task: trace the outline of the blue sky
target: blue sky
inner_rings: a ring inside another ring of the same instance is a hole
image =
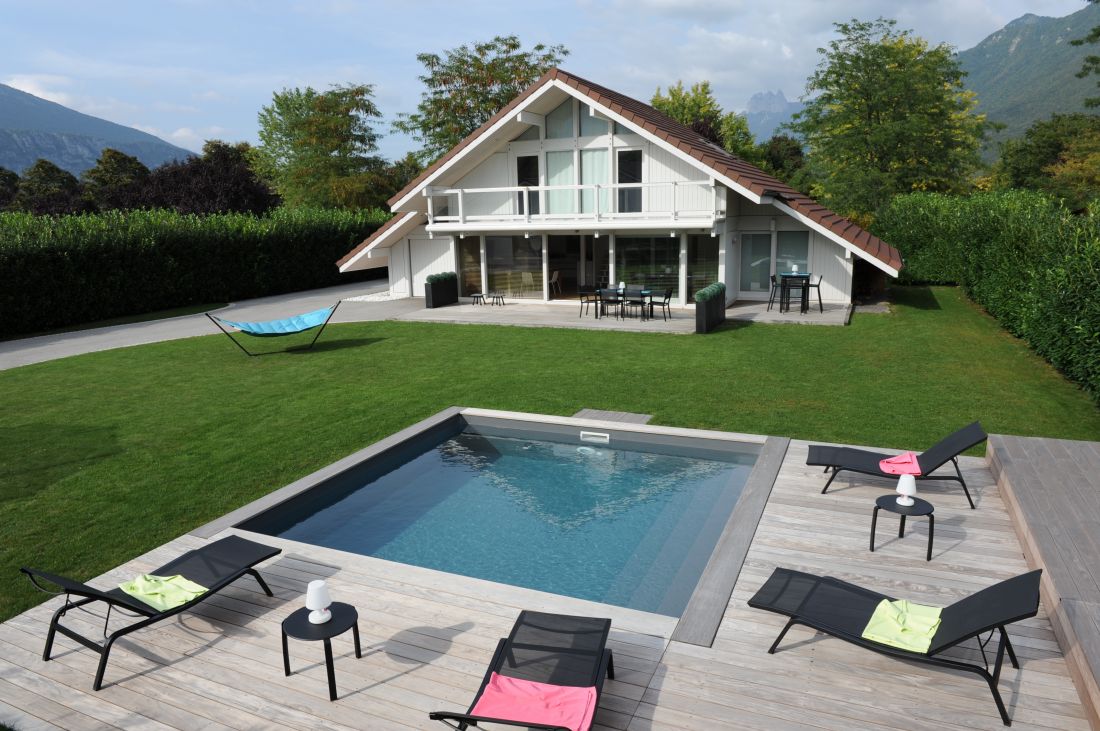
[[[183,147],[199,150],[205,138],[256,141],[258,111],[277,89],[309,85],[320,89],[336,83],[373,83],[384,116],[381,152],[391,159],[417,147],[413,140],[390,132],[388,120],[415,109],[421,90],[418,52],[438,51],[501,34],[517,34],[526,43],[562,43],[572,51],[563,68],[645,101],[659,85],[708,79],[726,109],[742,110],[753,92],[781,90],[790,99],[797,99],[819,58],[816,49],[829,41],[834,20],[892,17],[932,41],[966,49],[1024,13],[1060,17],[1084,8],[1084,0],[767,0],[585,0],[533,3],[317,0],[168,0],[120,1],[0,0],[0,82],[112,121],[146,130]]]

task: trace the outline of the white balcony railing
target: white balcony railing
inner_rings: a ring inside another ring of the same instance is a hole
[[[675,222],[709,225],[725,217],[725,199],[712,181],[678,181],[670,182],[457,188],[428,187],[423,194],[427,200],[428,225],[444,228],[456,225],[553,223],[629,221],[662,223]]]

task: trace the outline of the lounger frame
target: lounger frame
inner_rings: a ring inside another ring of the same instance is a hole
[[[798,614],[789,615],[788,620],[768,650],[768,654],[774,654],[787,633],[794,625],[802,625],[836,638],[878,653],[900,659],[977,674],[986,681],[1004,725],[1011,726],[1011,720],[998,687],[1004,658],[1007,653],[1013,668],[1019,669],[1019,663],[1006,630],[1008,624],[1035,616],[1038,610],[1038,583],[1041,570],[1036,570],[1027,575],[1035,581],[1035,608],[1009,617],[1000,617],[995,621],[935,646],[934,651],[927,653],[913,652],[872,641],[851,633],[840,631],[824,622],[820,622]],[[977,640],[984,664],[980,665],[939,656],[941,653],[971,639]],[[985,649],[997,632],[1000,639],[995,657],[991,667]],[[786,614],[778,609],[757,602],[755,596],[748,602],[751,607]],[[834,583],[860,588],[830,577],[817,577]],[[879,595],[882,599],[895,600],[887,595]],[[789,570],[776,568],[776,574]],[[988,632],[989,636],[983,641],[981,637]]]
[[[25,567],[20,569],[38,589],[47,593],[66,593],[65,602],[54,613],[50,623],[42,657],[43,661],[50,661],[55,637],[58,632],[99,654],[100,658],[92,687],[94,691],[100,691],[111,650],[117,640],[136,631],[188,610],[207,599],[246,574],[252,576],[267,596],[274,596],[267,584],[253,566],[280,553],[281,549],[268,547],[233,536],[183,555],[165,566],[170,566],[190,556],[201,556],[204,550],[216,549],[224,541],[232,539],[269,550],[266,555],[257,553],[247,565],[227,574],[219,581],[208,587],[206,592],[179,606],[161,612],[118,590],[105,592],[67,578]],[[62,618],[70,611],[100,601],[108,604],[104,622],[104,639],[102,643],[87,637],[60,623]],[[112,608],[142,619],[109,633],[108,629]],[[42,581],[59,586],[61,591],[51,591]]]
[[[473,715],[472,712],[491,680],[493,673],[503,667],[506,655],[512,642],[512,636],[499,639],[496,649],[478,690],[466,713],[448,712],[431,712],[428,719],[440,721],[452,728],[464,731],[471,726],[477,727],[479,722],[533,729],[540,731],[573,731],[566,727],[531,723]],[[610,628],[609,621],[602,642],[603,647],[599,663],[594,669],[593,683],[596,691],[596,701],[597,707],[601,698],[605,678],[615,679],[612,651],[606,647],[607,634]],[[523,614],[517,622],[522,621]]]
[[[226,329],[221,323],[221,319],[207,312],[205,314],[217,328],[228,337],[233,343],[250,357],[254,357],[267,354],[268,353],[255,353],[251,352]],[[333,307],[327,318],[319,327],[318,331],[308,345],[274,352],[288,352],[296,350],[311,350],[340,305],[341,301],[338,301]],[[302,330],[292,333],[281,333],[264,335],[260,335],[253,333],[245,333],[255,337],[280,337],[297,334],[307,330]]]

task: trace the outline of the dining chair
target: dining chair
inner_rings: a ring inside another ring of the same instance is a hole
[[[653,317],[653,308],[655,305],[661,307],[663,316],[666,321],[671,319],[671,313],[670,304],[674,289],[670,288],[666,288],[664,291],[663,296],[661,300],[650,300],[650,316]]]
[[[560,295],[562,294],[562,288],[560,278],[560,270],[554,270],[548,283],[550,293]]]
[[[771,310],[778,292],[779,292],[779,284],[775,275],[773,273],[770,277],[770,290],[767,311]]]
[[[816,282],[812,277],[810,282],[806,285],[810,290],[816,289],[819,302],[819,312],[823,314],[823,305],[821,297],[821,286],[823,275],[816,275]]]
[[[633,311],[636,306],[639,310],[641,319],[646,320],[646,311],[645,309],[648,304],[646,297],[643,293],[645,291],[642,286],[634,285],[626,287],[622,295],[623,299],[623,305],[628,308],[627,312]]]

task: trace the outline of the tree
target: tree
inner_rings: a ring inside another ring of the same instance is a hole
[[[788,126],[808,144],[808,163],[819,182],[814,192],[840,212],[865,218],[896,194],[918,190],[957,191],[966,188],[970,175],[980,164],[978,149],[987,127],[984,115],[974,114],[975,97],[961,86],[963,74],[951,48],[944,43],[933,47],[909,31],[895,32],[896,21],[879,18],[872,22],[853,21],[834,24],[841,37],[817,51],[823,56],[807,83],[805,106]]]
[[[376,155],[378,134],[372,125],[382,115],[373,101],[373,87],[367,84],[336,86],[322,93],[309,87],[283,90],[274,94],[272,104],[262,108],[259,116],[261,145],[254,150],[252,157],[257,172],[272,185],[287,204],[298,206],[353,206],[362,188],[362,176],[378,170],[386,163]]]
[[[111,148],[104,148],[95,166],[85,171],[81,177],[85,199],[98,210],[141,208],[146,199],[146,188],[150,173],[149,169],[135,157],[130,156]]]
[[[805,164],[803,146],[794,138],[788,135],[778,134],[772,136],[761,148],[764,168],[788,184],[800,189],[803,183],[803,173]]]
[[[1046,167],[1045,171],[1050,177],[1050,189],[1065,200],[1068,207],[1072,210],[1085,210],[1093,203],[1100,199],[1100,126],[1095,126],[1070,141],[1059,157],[1058,161]]]
[[[40,159],[24,171],[18,190],[11,204],[13,209],[39,214],[61,214],[82,212],[86,207],[81,197],[81,186],[76,177],[45,159]]]
[[[19,177],[17,173],[0,166],[0,212],[9,206],[17,193],[19,184]]]
[[[1081,70],[1075,75],[1079,78],[1086,78],[1093,74],[1100,74],[1100,55],[1088,55],[1084,60]],[[1072,45],[1078,46],[1100,42],[1100,26],[1094,26],[1084,38],[1076,39],[1070,41]],[[1100,107],[1100,97],[1085,98],[1085,107]],[[1087,0],[1087,2],[1094,4],[1100,3],[1100,0]],[[1096,83],[1100,87],[1100,80]]]
[[[684,88],[682,80],[669,87],[666,95],[658,88],[651,100],[651,106],[672,119],[691,128],[702,136],[733,154],[754,164],[761,163],[761,155],[744,115],[724,112],[714,97],[708,81],[696,82],[688,89]]]
[[[1021,138],[1005,141],[996,173],[1004,186],[1054,192],[1052,185],[1052,176],[1049,169],[1061,160],[1073,141],[1079,137],[1100,134],[1100,116],[1077,113],[1064,115],[1052,115],[1050,119],[1037,121],[1029,127]]]
[[[150,174],[147,186],[146,202],[152,207],[170,208],[182,213],[204,214],[230,212],[248,212],[260,214],[277,204],[278,200],[267,185],[252,171],[249,161],[251,147],[246,143],[230,144],[216,140],[209,140],[204,145],[202,155],[161,165]]]
[[[491,41],[465,45],[445,51],[443,56],[432,53],[417,54],[417,58],[427,72],[419,77],[426,87],[415,114],[402,114],[394,124],[396,130],[414,136],[424,147],[416,154],[421,163],[427,164],[440,157],[488,120],[522,91],[551,68],[557,66],[569,52],[563,45],[547,46],[540,43],[525,51],[518,36],[495,36]]]

